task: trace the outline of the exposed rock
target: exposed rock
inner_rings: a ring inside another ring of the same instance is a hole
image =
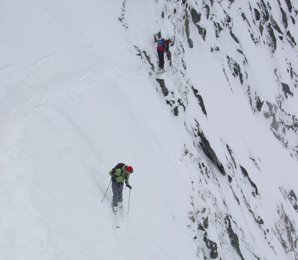
[[[286,98],[288,98],[288,95],[293,96],[294,95],[290,90],[290,88],[288,84],[284,83],[282,83],[282,89]]]
[[[276,50],[277,46],[277,42],[276,37],[272,28],[271,24],[269,22],[266,27],[268,33],[268,37],[267,42],[268,40],[268,45],[270,48],[272,53],[274,53]]]
[[[286,35],[287,37],[288,42],[293,46],[291,47],[295,47],[296,46],[296,42],[295,39],[290,32],[289,30]]]
[[[228,151],[233,163],[234,168],[236,169],[237,167],[235,159],[233,155],[233,152],[229,145],[226,145]]]
[[[251,185],[254,189],[254,192],[252,192],[253,196],[259,195],[257,187],[255,183],[251,180],[247,171],[244,167],[240,165],[240,168],[243,174],[249,181]]]
[[[280,219],[276,224],[275,226],[278,238],[282,245],[286,253],[292,252],[295,257],[296,260],[298,256],[298,234],[296,228],[295,221],[291,220],[289,216],[284,209],[285,208],[281,205],[280,205],[277,210],[277,211],[279,215]]]
[[[231,245],[233,246],[239,256],[240,256],[241,260],[244,260],[244,258],[242,254],[240,249],[239,240],[237,234],[233,231],[230,218],[228,217],[230,216],[226,216],[225,219],[226,227],[230,240]]]
[[[282,15],[282,21],[285,28],[289,27],[288,26],[288,21],[286,12],[282,9],[284,8],[280,8]]]
[[[285,0],[287,6],[290,13],[292,12],[293,7],[291,1],[292,0]]]
[[[236,77],[238,77],[242,86],[243,83],[244,81],[243,75],[241,71],[240,65],[233,59],[229,56],[227,56],[227,62],[231,71],[233,76]]]
[[[202,96],[199,94],[197,89],[195,89],[192,85],[192,89],[194,94],[198,101],[203,113],[207,116],[206,108],[205,107]]]
[[[174,115],[177,116],[179,115],[179,111],[178,106],[175,106],[173,110]]]
[[[231,31],[233,30],[230,30],[230,34],[236,43],[239,44],[240,42],[233,32]]]
[[[151,69],[151,71],[154,71],[155,69],[154,65],[151,61],[150,57],[147,53],[146,51],[140,49],[138,46],[134,45],[135,50],[136,48],[137,53],[136,55],[140,57],[142,59],[144,59],[145,56],[145,59],[148,63]]]
[[[283,33],[277,22],[275,21],[273,17],[271,17],[271,23],[273,27],[279,34],[283,34]]]
[[[199,33],[202,37],[205,42],[206,39],[206,33],[207,33],[206,29],[200,26],[201,25],[196,25],[197,28]]]
[[[167,88],[165,84],[165,81],[162,79],[156,78],[156,80],[159,84],[161,88],[163,95],[166,96],[169,94],[169,90]]]
[[[191,38],[190,37],[189,21],[189,16],[187,10],[186,13],[184,22],[185,26],[185,30],[187,38],[189,48],[193,48],[193,42]]]
[[[125,18],[126,6],[126,0],[124,0],[122,4],[121,13],[121,14],[118,18],[118,19],[121,23],[124,28],[128,29],[128,24]]]
[[[206,232],[203,239],[205,243],[207,248],[210,249],[210,258],[213,259],[217,258],[218,256],[217,246],[216,242],[213,241],[207,238],[207,234]]]
[[[201,19],[201,14],[198,14],[196,10],[193,8],[192,8],[190,13],[191,13],[192,20],[194,24],[199,23]]]
[[[262,23],[264,24],[265,22],[269,21],[270,17],[270,15],[267,7],[264,1],[265,0],[261,0],[258,4],[260,8],[261,12]]]
[[[210,9],[209,5],[205,4],[207,5],[204,5],[204,9],[206,10],[206,19],[209,19],[210,15]]]
[[[254,8],[254,12],[255,18],[258,22],[259,21],[261,17],[259,10],[258,10]]]
[[[223,29],[221,25],[220,24],[220,23],[214,21],[213,24],[214,25],[216,38],[219,38],[220,34],[220,33]]]
[[[232,178],[229,174],[228,176],[228,180],[230,184],[232,182]]]
[[[198,124],[197,134],[199,135],[200,139],[200,145],[203,151],[208,158],[216,165],[218,169],[222,174],[222,175],[226,175],[226,173],[222,164],[217,157],[215,152],[211,147],[209,142],[201,130],[200,129]]]
[[[285,199],[289,201],[291,204],[294,210],[298,213],[298,202],[297,197],[294,191],[294,190],[291,189],[288,193],[285,188],[281,187],[279,188],[281,192]]]
[[[259,112],[262,110],[262,107],[264,103],[264,101],[261,101],[259,97],[257,95],[256,102],[256,106]]]

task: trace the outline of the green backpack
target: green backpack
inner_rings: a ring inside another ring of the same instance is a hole
[[[112,178],[112,180],[118,182],[118,183],[122,183],[126,180],[125,173],[124,175],[122,168],[126,165],[123,163],[118,163],[110,172],[110,174]],[[119,169],[121,170],[120,174],[116,171],[117,170]]]

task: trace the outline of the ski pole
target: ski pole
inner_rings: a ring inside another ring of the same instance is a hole
[[[128,216],[129,214],[130,204],[130,200],[131,190],[129,188],[129,193],[128,206]]]
[[[109,188],[112,180],[111,181],[111,178],[108,186],[105,192],[103,199],[100,201],[103,202],[105,198]]]

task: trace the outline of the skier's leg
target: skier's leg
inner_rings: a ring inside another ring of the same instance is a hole
[[[116,181],[112,181],[112,188],[113,194],[112,207],[116,207],[117,206],[118,198],[118,183]]]
[[[172,65],[171,56],[172,56],[170,50],[168,50],[166,54],[167,54],[167,58],[169,61],[170,67]]]
[[[162,69],[164,68],[164,52],[162,51],[158,51],[159,64],[159,68]]]
[[[122,204],[123,198],[123,184],[122,184],[118,186],[120,187],[119,188],[118,193],[119,191],[118,196],[118,202]]]

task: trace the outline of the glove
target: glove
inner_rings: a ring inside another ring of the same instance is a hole
[[[126,188],[127,186],[131,191],[132,187],[132,186],[128,184],[126,184]]]

